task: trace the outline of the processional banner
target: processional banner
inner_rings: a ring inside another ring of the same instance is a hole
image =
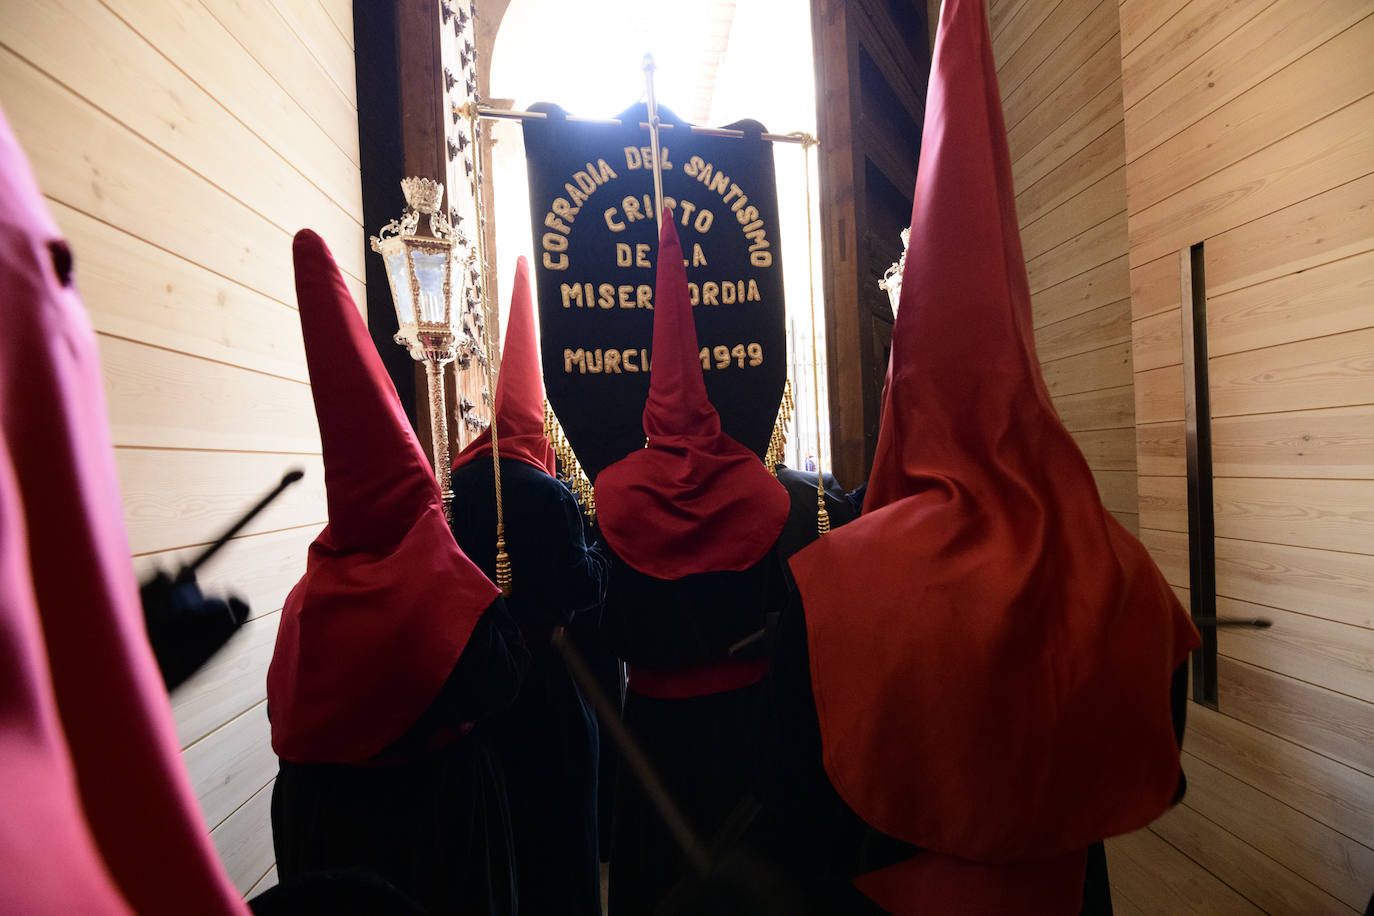
[[[598,471],[644,445],[641,415],[648,392],[658,237],[651,142],[642,103],[621,114],[617,123],[569,120],[563,108],[535,105],[548,119],[524,121],[543,370],[548,399],[583,469],[593,481]],[[776,184],[772,144],[762,139],[763,126],[750,120],[728,126],[745,137],[699,135],[670,111],[660,106],[660,160],[664,200],[681,240],[707,390],[726,432],[763,457],[773,430],[786,377],[787,362]]]

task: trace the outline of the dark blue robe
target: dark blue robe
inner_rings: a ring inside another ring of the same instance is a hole
[[[623,713],[624,677],[620,661],[611,650],[602,631],[600,615],[579,614],[568,627],[568,636],[581,654],[601,690],[618,713]],[[597,817],[599,858],[602,863],[609,863],[610,854],[614,791],[619,763],[619,751],[607,728],[598,727]]]
[[[324,872],[377,876],[432,913],[460,912],[480,916],[513,916],[516,906],[511,832],[499,762],[491,748],[483,725],[515,699],[528,658],[518,630],[499,597],[482,615],[438,697],[403,737],[368,764],[305,764],[281,761],[272,799],[272,827],[277,866],[284,893]]]
[[[581,511],[572,493],[561,482],[521,461],[501,460],[505,533],[514,586],[507,603],[524,636],[531,655],[529,672],[513,706],[491,723],[490,734],[504,770],[514,841],[521,916],[601,916],[596,810],[598,739],[595,717],[551,643],[552,631],[583,615],[598,615],[607,571],[605,558],[585,541]],[[459,546],[482,570],[495,579],[495,511],[493,466],[490,459],[479,459],[460,467],[453,475],[452,529]]]
[[[743,571],[701,573],[670,581],[647,576],[614,557],[604,616],[609,645],[631,667],[672,670],[726,660],[730,647],[763,628],[767,613],[780,607],[787,589],[778,557],[772,550],[762,561]],[[703,843],[709,843],[748,791],[752,777],[758,685],[683,699],[656,698],[635,692],[632,672],[623,718]],[[680,848],[633,774],[623,767],[617,775],[611,855],[610,916],[647,916],[690,871]],[[766,650],[763,640],[756,641],[747,657],[759,658]]]

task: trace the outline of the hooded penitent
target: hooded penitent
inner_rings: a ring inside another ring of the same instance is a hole
[[[681,248],[669,211],[664,212],[657,265],[650,390],[642,418],[648,445],[601,471],[594,484],[600,530],[613,550],[634,569],[654,577],[669,580],[700,572],[745,570],[759,561],[775,543],[787,516],[790,502],[783,487],[771,476],[755,454],[721,430],[719,418],[706,393]]]
[[[247,914],[217,860],[181,762],[176,734],[162,681],[145,636],[122,514],[95,339],[71,278],[73,262],[4,117],[0,115],[0,370],[0,792],[0,911],[29,914]]]
[[[1197,633],[1142,545],[1103,509],[1089,468],[1052,407],[1034,352],[1029,291],[1020,244],[1003,120],[982,0],[945,0],[929,90],[910,241],[874,465],[861,518],[810,546],[790,561],[804,602],[826,771],[841,796],[869,825],[932,852],[858,880],[859,887],[894,913],[921,912],[1077,912],[1085,846],[1147,823],[1167,808],[1179,780],[1179,759],[1168,702],[1171,673],[1198,641]]]
[[[435,699],[462,652],[479,617],[497,596],[497,589],[458,548],[444,519],[438,487],[342,278],[321,238],[308,230],[297,234],[294,244],[297,296],[325,466],[329,523],[310,547],[305,575],[287,597],[267,681],[273,748],[282,759],[300,763],[357,763],[372,758],[405,733]]]
[[[518,259],[495,397],[495,420],[501,457],[520,460],[552,475],[556,473],[554,451],[544,432],[544,386],[538,341],[536,337],[527,259],[522,256]],[[491,433],[488,428],[464,448],[453,462],[454,470],[479,458],[492,456]]]

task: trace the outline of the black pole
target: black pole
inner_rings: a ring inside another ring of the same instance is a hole
[[[285,474],[278,485],[255,505],[225,532],[203,550],[193,561],[185,566],[179,574],[179,578],[190,577],[204,563],[208,560],[285,490],[304,476],[304,471],[298,468]]]

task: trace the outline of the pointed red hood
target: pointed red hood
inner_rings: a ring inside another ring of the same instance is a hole
[[[706,393],[681,248],[669,211],[664,211],[657,265],[650,389],[642,419],[648,445],[601,471],[594,484],[599,526],[611,548],[635,569],[661,579],[676,579],[697,572],[743,570],[758,562],[775,543],[789,512],[788,494],[751,451],[721,431],[719,418]]]
[[[544,405],[545,395],[539,346],[536,334],[527,260],[522,255],[517,262],[510,309],[495,394],[495,417],[501,457],[519,459],[551,475],[557,474],[554,451],[544,431]],[[454,470],[478,458],[491,456],[491,431],[484,431],[462,450],[452,464]]]
[[[804,601],[827,772],[840,794],[870,825],[926,849],[985,864],[1063,856],[1082,865],[1077,853],[1094,841],[1147,824],[1168,806],[1178,779],[1178,754],[1169,713],[1169,677],[1199,637],[1143,546],[1104,510],[1087,464],[1051,404],[1034,351],[1028,286],[1020,243],[1006,141],[983,0],[945,0],[929,91],[908,254],[893,339],[877,452],[862,517],[803,550],[790,562]]]
[[[72,280],[72,260],[4,115],[0,113],[0,445],[0,812],[0,905],[6,912],[53,916],[60,914],[248,914],[210,842],[182,761],[168,700],[147,639],[126,536],[95,336]]]
[[[307,229],[295,236],[293,247],[300,318],[324,458],[331,547],[335,550],[364,553],[393,546],[438,499],[438,486],[355,306],[321,237]]]
[[[435,698],[460,655],[480,615],[495,598],[498,590],[457,547],[444,518],[438,487],[333,258],[319,236],[305,229],[295,237],[294,252],[299,312],[323,449],[330,522],[309,549],[306,573],[286,599],[267,682],[274,751],[283,759],[299,762],[357,763],[378,754],[407,730]]]

